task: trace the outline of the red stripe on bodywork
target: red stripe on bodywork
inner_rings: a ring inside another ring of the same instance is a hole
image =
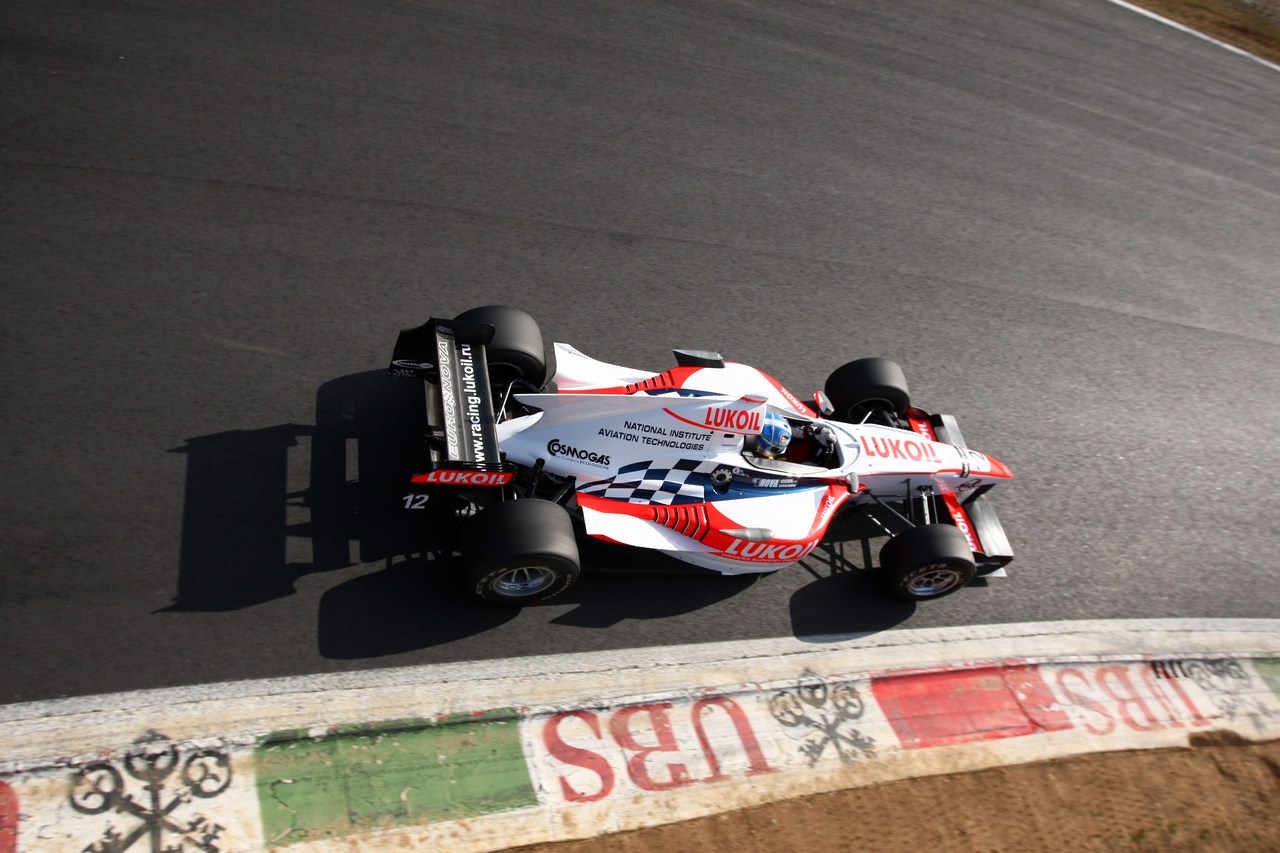
[[[1035,664],[1005,662],[1000,664],[972,668],[890,673],[872,677],[872,692],[905,749],[919,749],[978,740],[991,740],[1073,728],[1070,717],[1057,707],[1054,695]]]
[[[908,420],[912,430],[931,441],[938,441],[937,437],[932,425],[923,412],[917,409],[909,409],[907,412]]]
[[[965,508],[961,505],[957,496],[952,493],[945,493],[941,496],[954,524],[965,536],[972,551],[976,553],[983,553],[982,544]]]
[[[628,395],[643,391],[666,390],[683,388],[684,384],[693,373],[704,368],[696,367],[676,367],[646,379],[620,386],[597,388],[558,389],[559,394],[611,394]]]
[[[987,472],[976,472],[982,476],[995,477],[1005,479],[1013,479],[1015,474],[1003,463],[999,460],[988,455],[986,458],[989,464],[990,470]]]
[[[795,396],[776,379],[763,371],[757,370],[758,373],[769,382],[772,386],[787,403],[797,412],[804,415],[816,417],[819,413],[812,407],[808,405]]]

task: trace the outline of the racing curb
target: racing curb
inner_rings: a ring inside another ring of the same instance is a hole
[[[699,817],[787,798],[934,774],[961,772],[1097,751],[1187,747],[1200,732],[1229,732],[1251,742],[1280,738],[1280,620],[1146,620],[1026,624],[898,631],[864,636],[754,641],[525,658],[103,695],[0,707],[0,851],[370,851],[436,848],[475,852],[577,838]]]

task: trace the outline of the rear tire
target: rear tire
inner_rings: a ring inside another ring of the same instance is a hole
[[[538,388],[543,386],[548,375],[542,335],[536,321],[527,313],[511,306],[493,305],[473,308],[458,315],[455,319],[492,325],[495,329],[494,337],[486,347],[486,353],[491,381],[496,385],[505,385],[518,379],[523,380]]]
[[[973,553],[964,534],[957,528],[948,524],[928,524],[911,528],[891,538],[880,551],[881,574],[888,591],[897,598],[915,601],[936,599],[954,593],[971,581],[976,571]]]
[[[471,594],[487,603],[506,606],[520,606],[541,602],[559,595],[575,583],[580,574],[580,559],[571,518],[563,507],[547,500],[526,499],[502,502],[482,510],[465,525],[462,531],[462,547],[467,587]]]
[[[900,417],[910,405],[910,397],[905,375],[898,364],[888,359],[873,357],[852,361],[836,369],[827,379],[824,390],[834,409],[833,419],[849,423],[861,423],[868,415],[882,410]]]

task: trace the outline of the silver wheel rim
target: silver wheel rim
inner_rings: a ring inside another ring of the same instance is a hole
[[[943,563],[938,563],[920,567],[912,573],[907,585],[908,592],[915,597],[934,597],[949,591],[963,582],[963,575],[957,570]]]
[[[521,597],[535,595],[548,589],[556,582],[557,574],[548,567],[535,565],[515,567],[496,576],[491,582],[491,587],[494,591],[510,597]]]

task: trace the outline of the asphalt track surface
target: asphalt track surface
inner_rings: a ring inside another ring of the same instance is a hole
[[[1002,622],[1151,617],[1274,617],[1280,612],[1274,479],[1280,468],[1280,73],[1106,2],[341,3],[81,3],[14,0],[0,5],[0,335],[0,702],[223,680],[561,652]],[[615,363],[662,370],[674,345],[711,348],[766,369],[802,395],[848,358],[883,354],[903,363],[918,404],[957,414],[969,443],[1008,462],[1020,479],[993,497],[1019,554],[1008,577],[917,608],[880,598],[864,565],[878,541],[755,580],[665,575],[666,561],[597,547],[586,550],[587,576],[561,603],[507,612],[463,598],[433,515],[400,508],[419,415],[413,384],[382,376],[397,329],[492,301],[518,304],[539,318],[546,336]]]

